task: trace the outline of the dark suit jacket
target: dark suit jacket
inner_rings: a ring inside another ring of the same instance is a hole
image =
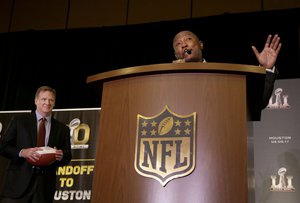
[[[266,76],[264,85],[264,89],[262,101],[262,109],[266,108],[269,102],[269,100],[273,92],[274,88],[274,84],[278,74],[278,72],[279,71],[275,70],[275,73],[270,72],[266,71]]]
[[[14,118],[11,122],[8,128],[1,138],[0,141],[0,154],[11,160],[7,170],[7,174],[6,174],[1,195],[6,197],[17,198],[24,194],[34,174],[34,168],[23,158],[19,157],[19,153],[21,149],[35,147],[37,138],[37,123],[35,111],[31,112],[33,113],[20,115]],[[70,140],[70,132],[68,127],[64,124],[53,118],[51,120],[51,128],[49,137],[48,146],[63,150],[63,159],[59,162],[57,161],[49,166],[43,168],[44,172],[42,175],[44,183],[44,188],[45,194],[49,194],[49,198],[53,199],[56,187],[56,170],[58,166],[67,164],[72,159]]]

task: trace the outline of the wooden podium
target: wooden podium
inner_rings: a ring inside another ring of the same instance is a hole
[[[95,171],[93,176],[92,203],[243,203],[248,202],[247,167],[247,116],[255,120],[260,118],[260,106],[254,107],[261,101],[265,75],[265,70],[259,67],[246,65],[217,63],[187,63],[177,64],[169,63],[132,67],[106,72],[87,77],[87,83],[98,85],[102,93],[101,115],[100,122],[100,130],[97,147]],[[139,174],[135,169],[135,162],[137,134],[137,121],[138,115],[152,117],[160,113],[167,106],[178,115],[187,115],[196,112],[196,136],[195,167],[191,173],[185,176],[173,179],[164,186],[154,179]],[[257,101],[252,105],[250,101]]]

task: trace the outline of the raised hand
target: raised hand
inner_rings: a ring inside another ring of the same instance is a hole
[[[263,50],[259,53],[255,46],[252,46],[252,49],[260,65],[267,69],[272,69],[274,66],[276,61],[282,45],[280,42],[280,38],[277,33],[272,39],[272,35],[269,35],[267,39]]]

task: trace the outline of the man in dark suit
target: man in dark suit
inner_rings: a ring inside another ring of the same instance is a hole
[[[267,39],[263,50],[259,53],[255,46],[252,46],[253,51],[260,65],[261,66],[266,69],[266,76],[261,109],[264,109],[267,105],[272,94],[274,87],[275,80],[277,76],[277,71],[274,66],[281,48],[280,37],[276,34],[272,39],[272,35],[269,35]],[[206,62],[202,55],[202,52],[204,44],[193,32],[189,31],[181,31],[174,36],[173,43],[173,47],[175,56],[177,60],[174,60],[173,63],[196,62]]]
[[[8,128],[0,139],[0,154],[11,160],[7,170],[7,172],[1,193],[1,203],[48,203],[53,202],[54,195],[56,188],[56,170],[58,166],[61,166],[69,163],[72,157],[71,153],[70,134],[69,128],[64,124],[52,117],[52,111],[55,105],[56,96],[56,92],[53,88],[46,86],[42,86],[36,91],[35,100],[36,110],[29,114],[25,114],[15,117],[11,122]],[[45,138],[41,140],[45,143],[41,145],[51,147],[55,149],[55,156],[56,160],[48,166],[42,167],[37,167],[28,163],[28,160],[35,162],[40,158],[40,154],[36,152],[41,149],[37,147],[38,131],[38,127],[41,118],[45,118]]]

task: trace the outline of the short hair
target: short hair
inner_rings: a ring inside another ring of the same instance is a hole
[[[197,40],[201,42],[203,41],[199,40],[199,38],[194,32],[187,30],[183,30],[185,31],[181,31],[176,34],[173,39],[173,49],[174,47],[174,43],[176,39],[177,39],[179,35],[186,34],[188,34],[192,36]]]
[[[56,90],[54,88],[47,86],[42,86],[38,88],[35,95],[35,98],[39,98],[38,97],[41,91],[42,92],[47,91],[51,92],[54,96],[55,100],[56,98]]]

